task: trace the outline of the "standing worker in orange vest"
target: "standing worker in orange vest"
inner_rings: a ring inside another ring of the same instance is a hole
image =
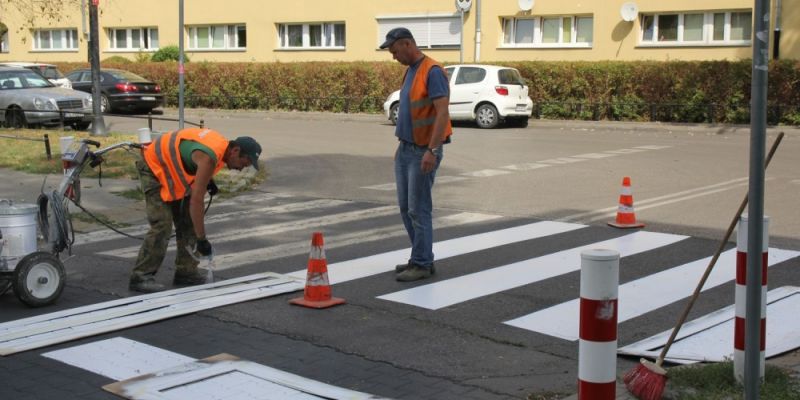
[[[257,169],[261,147],[252,137],[241,137],[230,141],[214,130],[201,128],[189,128],[165,134],[145,148],[142,159],[135,161],[145,198],[147,217],[150,227],[145,237],[130,279],[129,290],[141,292],[157,292],[166,288],[155,280],[155,276],[165,256],[174,223],[177,243],[176,268],[173,283],[177,286],[193,285],[205,283],[205,275],[198,272],[198,262],[189,252],[187,248],[192,248],[202,256],[212,255],[212,247],[206,237],[204,222],[204,196],[207,191],[213,196],[218,190],[212,179],[223,166],[238,170],[251,165]]]
[[[396,280],[406,282],[429,278],[434,272],[432,208],[432,189],[436,172],[443,157],[443,145],[450,142],[452,128],[449,116],[449,91],[448,78],[441,64],[422,53],[419,49],[411,32],[407,28],[399,27],[389,31],[380,49],[388,49],[396,60],[407,67],[400,93],[399,110],[395,133],[399,140],[399,145],[395,155],[395,172],[398,200],[402,219],[412,245],[411,254],[407,263],[396,266]]]

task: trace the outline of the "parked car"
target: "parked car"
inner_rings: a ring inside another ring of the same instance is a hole
[[[26,62],[3,62],[0,66],[21,67],[36,71],[52,82],[56,86],[72,89],[71,82],[59,71],[55,65],[50,64]]]
[[[481,128],[494,128],[502,122],[511,123],[520,126],[527,126],[528,120],[532,114],[533,102],[528,96],[528,88],[517,69],[493,65],[454,65],[444,67],[449,77],[450,96],[449,111],[451,120],[455,121],[459,120],[474,121]],[[395,91],[389,95],[384,104],[384,110],[387,118],[395,125],[399,106],[399,91]]]
[[[59,125],[63,119],[64,124],[79,130],[85,130],[92,123],[92,103],[91,96],[85,93],[70,89],[55,86],[47,79],[38,73],[25,68],[0,66],[0,118],[7,127],[20,128],[33,125]]]
[[[101,69],[100,74],[101,96],[101,112],[108,113],[117,110],[129,110],[147,112],[162,105],[164,97],[159,85],[147,79],[128,71],[116,69]],[[78,69],[67,74],[67,78],[71,81],[74,89],[92,93],[91,69]]]

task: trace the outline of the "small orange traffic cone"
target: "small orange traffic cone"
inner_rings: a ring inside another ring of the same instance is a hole
[[[619,204],[615,222],[608,222],[608,225],[620,228],[640,228],[646,226],[642,223],[637,223],[636,220],[633,203],[633,198],[631,190],[630,177],[624,177],[623,180],[621,192],[619,199]]]
[[[303,297],[293,299],[289,301],[292,304],[313,308],[321,309],[345,303],[345,299],[332,297],[327,270],[327,265],[323,245],[323,237],[321,232],[314,232],[312,236],[311,250],[308,263],[307,278]]]

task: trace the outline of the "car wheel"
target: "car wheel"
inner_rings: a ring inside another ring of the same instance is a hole
[[[112,111],[108,97],[105,95],[101,95],[101,112],[104,113],[109,113]]]
[[[82,131],[87,130],[91,123],[91,121],[83,121],[81,122],[76,122],[72,124],[72,126],[74,130]]]
[[[483,104],[478,107],[476,114],[476,123],[480,128],[489,129],[495,128],[499,122],[499,116],[496,107],[490,104]]]
[[[394,104],[390,107],[390,121],[392,125],[396,125],[399,113],[399,102]]]
[[[5,117],[6,127],[17,129],[23,128],[27,125],[24,113],[21,109],[17,108],[11,108],[6,111]]]

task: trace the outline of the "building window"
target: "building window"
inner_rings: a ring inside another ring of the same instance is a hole
[[[346,32],[344,23],[301,23],[296,24],[278,24],[279,42],[279,47],[285,49],[344,49],[346,44]]]
[[[41,29],[33,31],[33,49],[36,50],[54,51],[71,50],[78,50],[78,38],[77,29]]]
[[[385,41],[385,35],[392,29],[399,27],[405,27],[410,30],[413,35],[418,47],[425,49],[434,49],[438,48],[455,49],[459,49],[461,42],[461,29],[460,16],[455,16],[451,13],[439,15],[432,15],[421,17],[413,17],[381,18],[377,20],[379,26],[376,44],[376,48]]]
[[[242,50],[246,49],[246,25],[209,25],[207,26],[194,26],[189,28],[189,50]]]
[[[8,29],[0,23],[0,53],[8,53],[9,50],[8,45]]]
[[[157,50],[159,46],[158,28],[112,28],[108,29],[109,44],[109,48],[115,50],[129,50],[133,51],[146,50]]]
[[[587,47],[591,46],[593,38],[593,18],[589,16],[558,16],[554,17],[514,18],[504,18],[502,22],[503,30],[503,47]]]
[[[702,44],[725,45],[749,44],[752,31],[752,12],[742,12],[679,13],[659,14],[646,14],[641,16],[641,45],[693,45]]]

